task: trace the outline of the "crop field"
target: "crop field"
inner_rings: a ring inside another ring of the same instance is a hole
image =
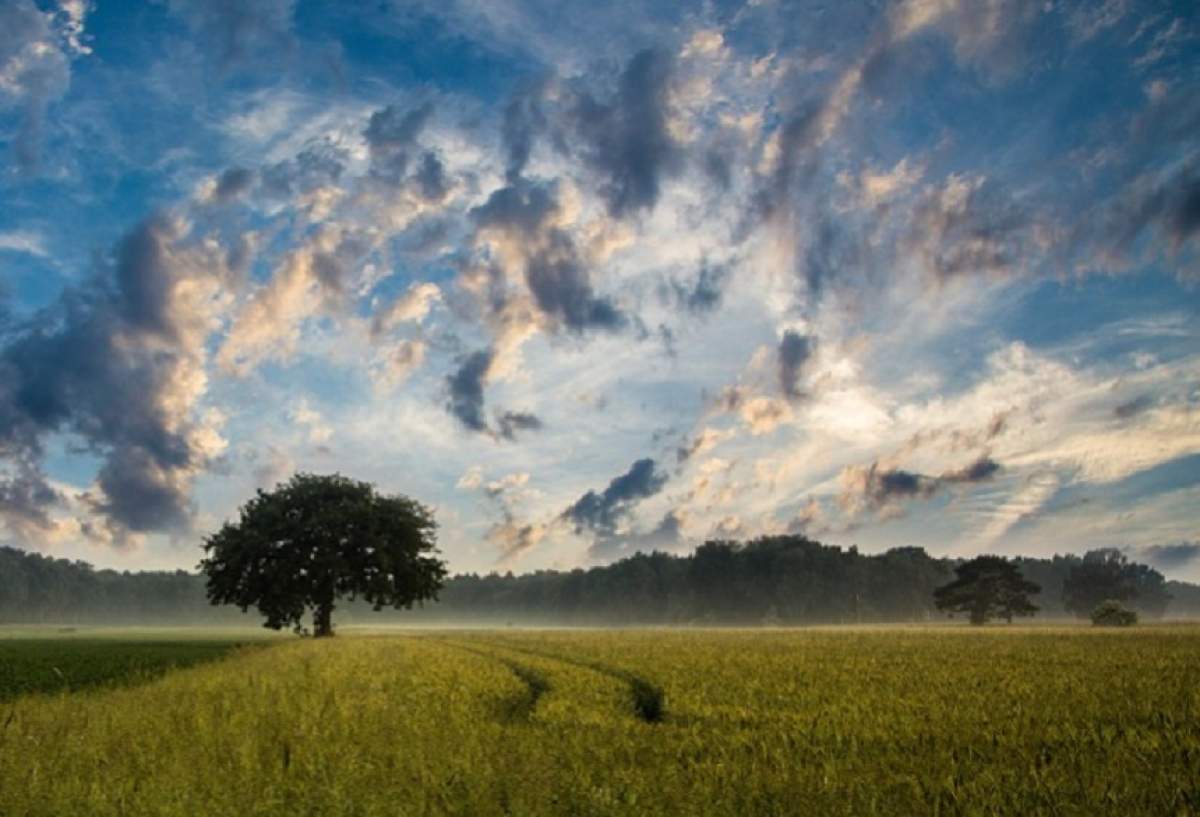
[[[97,637],[67,638],[55,637],[0,638],[0,702],[34,692],[70,692],[96,687],[135,684],[148,681],[169,671],[216,659],[243,645],[242,641],[216,638],[163,640],[152,638],[124,639]]]
[[[1200,813],[1200,627],[1163,626],[1104,632],[1081,628],[904,628],[749,631],[447,631],[342,634],[332,639],[275,641],[129,685],[21,695],[0,703],[0,815],[801,815],[860,814],[1183,815]],[[0,640],[0,654],[9,663],[42,661],[32,652]],[[54,649],[95,657],[93,641],[63,639]]]

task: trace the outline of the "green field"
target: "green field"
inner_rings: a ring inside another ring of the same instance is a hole
[[[130,686],[17,697],[0,704],[0,815],[655,815],[936,814],[1155,815],[1200,814],[1200,627],[1164,625],[1117,632],[1074,628],[900,628],[775,631],[518,631],[345,634],[330,640],[282,640]],[[95,642],[63,638],[54,649],[94,654]],[[0,643],[0,655],[39,661],[9,641]]]
[[[50,637],[33,632],[18,638],[0,638],[0,702],[31,693],[73,692],[92,688],[143,683],[169,671],[216,659],[244,646],[248,641],[216,637],[181,639],[177,636],[167,638],[147,634],[139,638],[82,636],[73,638],[74,628],[66,628]]]

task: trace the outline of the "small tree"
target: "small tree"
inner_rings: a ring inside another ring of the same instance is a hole
[[[980,625],[993,618],[1003,618],[1011,624],[1013,616],[1032,616],[1038,609],[1028,597],[1040,592],[1040,586],[1023,578],[1017,565],[999,556],[979,556],[955,568],[957,579],[935,590],[934,597],[937,608],[953,614],[959,612],[968,613],[971,624]]]
[[[1138,617],[1137,613],[1127,607],[1118,600],[1110,599],[1103,602],[1092,611],[1091,618],[1094,626],[1130,626],[1137,623]]]
[[[333,635],[331,616],[337,599],[362,597],[378,610],[386,605],[409,608],[416,602],[435,598],[446,574],[444,562],[436,557],[435,522],[428,508],[406,496],[378,494],[372,485],[337,475],[300,474],[268,493],[261,490],[241,508],[240,521],[225,525],[203,543],[207,556],[199,565],[207,575],[207,595],[212,604],[232,603],[244,611],[253,605],[266,617],[264,626],[278,630],[287,624],[300,634],[305,610],[311,610],[314,636]]]

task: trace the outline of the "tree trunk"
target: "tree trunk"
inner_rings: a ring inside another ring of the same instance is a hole
[[[313,613],[314,631],[314,637],[328,637],[333,635],[333,630],[331,621],[331,617],[334,605],[331,600],[320,604],[315,608]]]

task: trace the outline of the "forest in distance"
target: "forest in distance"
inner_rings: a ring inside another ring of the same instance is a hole
[[[780,625],[921,622],[946,618],[934,605],[934,589],[950,580],[963,560],[932,557],[920,547],[898,547],[877,555],[825,544],[800,536],[772,536],[745,542],[709,541],[688,554],[638,553],[607,565],[566,571],[545,570],[528,573],[459,574],[448,579],[437,601],[411,610],[375,610],[360,601],[339,604],[337,616],[340,625],[482,623],[525,625]],[[184,571],[120,572],[0,546],[0,624],[257,624],[257,617],[230,607],[212,607],[206,599],[204,576]],[[1118,565],[1123,598],[1146,619],[1200,617],[1200,585],[1168,580],[1150,566],[1127,560],[1117,549],[1099,549],[1087,554],[1013,558],[1022,575],[1042,588],[1032,600],[1039,608],[1036,619],[1057,619],[1074,617],[1063,591],[1072,574],[1091,562],[1108,561]]]

